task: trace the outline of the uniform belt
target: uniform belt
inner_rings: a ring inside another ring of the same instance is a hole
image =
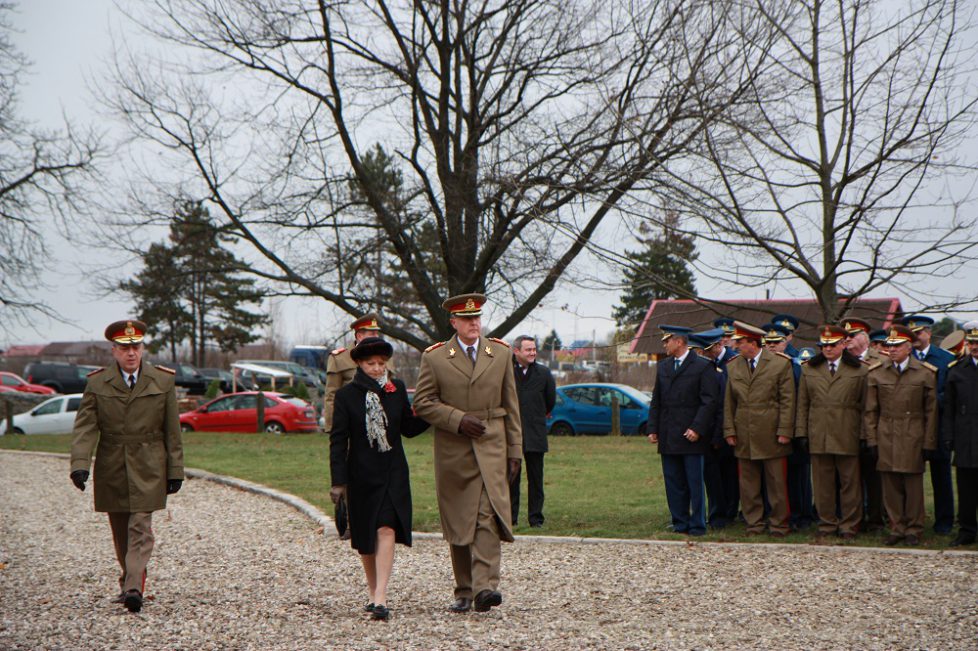
[[[508,412],[505,408],[499,407],[482,410],[465,412],[469,415],[473,416],[481,420],[490,420],[494,418],[502,418],[506,416]]]
[[[102,440],[106,443],[115,444],[124,444],[148,442],[159,441],[163,441],[165,436],[160,432],[150,434],[128,435],[116,435],[104,437]]]

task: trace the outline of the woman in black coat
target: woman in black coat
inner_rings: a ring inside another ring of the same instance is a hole
[[[333,424],[330,439],[331,497],[335,503],[345,497],[348,506],[351,546],[360,553],[371,597],[367,609],[375,619],[387,620],[386,593],[393,565],[395,542],[411,546],[412,510],[408,467],[400,436],[413,437],[425,431],[429,424],[413,415],[404,385],[400,380],[387,378],[386,364],[393,352],[391,345],[379,337],[367,337],[351,350],[351,356],[359,367],[353,380],[335,393]]]

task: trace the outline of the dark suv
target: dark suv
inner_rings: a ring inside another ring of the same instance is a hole
[[[53,389],[57,392],[62,394],[83,392],[87,383],[87,374],[100,367],[63,362],[31,362],[25,367],[23,375],[28,382],[42,385]]]
[[[158,364],[175,371],[175,382],[176,386],[186,388],[188,393],[192,395],[205,395],[210,380],[203,375],[197,368],[189,364],[181,363],[161,362]]]

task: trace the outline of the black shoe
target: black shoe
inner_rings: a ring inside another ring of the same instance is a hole
[[[472,601],[470,598],[466,598],[458,598],[450,607],[450,611],[456,613],[462,613],[467,612],[471,609],[472,605]]]
[[[920,544],[920,539],[917,535],[909,534],[904,538],[904,543],[909,546],[916,546]]]
[[[540,522],[533,522],[535,523],[530,523],[530,527],[533,528],[542,528],[544,523]]]
[[[950,544],[951,547],[957,547],[961,546],[974,544],[976,541],[976,536],[974,535],[959,533],[958,535]]]
[[[375,620],[386,621],[390,618],[390,612],[388,608],[384,605],[375,605],[372,611],[371,619]]]
[[[374,612],[375,607],[376,607],[374,603],[370,602],[364,607],[364,611],[367,612]]]
[[[125,593],[124,600],[124,604],[128,611],[133,613],[140,612],[143,602],[143,598],[141,594],[138,590],[130,590]]]
[[[487,612],[493,607],[501,605],[502,601],[502,596],[500,592],[486,589],[479,592],[476,596],[474,602],[474,610],[477,612]]]
[[[889,546],[893,546],[900,542],[900,541],[904,539],[904,536],[897,534],[889,534],[884,541],[884,545]]]

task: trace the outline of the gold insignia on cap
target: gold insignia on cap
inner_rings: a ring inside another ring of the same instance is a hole
[[[127,321],[127,323],[124,332],[125,336],[133,336],[136,331],[131,321]]]
[[[468,310],[472,310],[476,308],[476,306],[475,301],[471,298],[470,298],[466,300],[465,305],[465,309]]]
[[[781,334],[776,330],[773,329],[768,331],[767,336],[770,338],[776,338],[781,336]]]
[[[892,328],[889,334],[889,338],[894,339],[896,339],[902,337],[901,333],[897,330]]]

